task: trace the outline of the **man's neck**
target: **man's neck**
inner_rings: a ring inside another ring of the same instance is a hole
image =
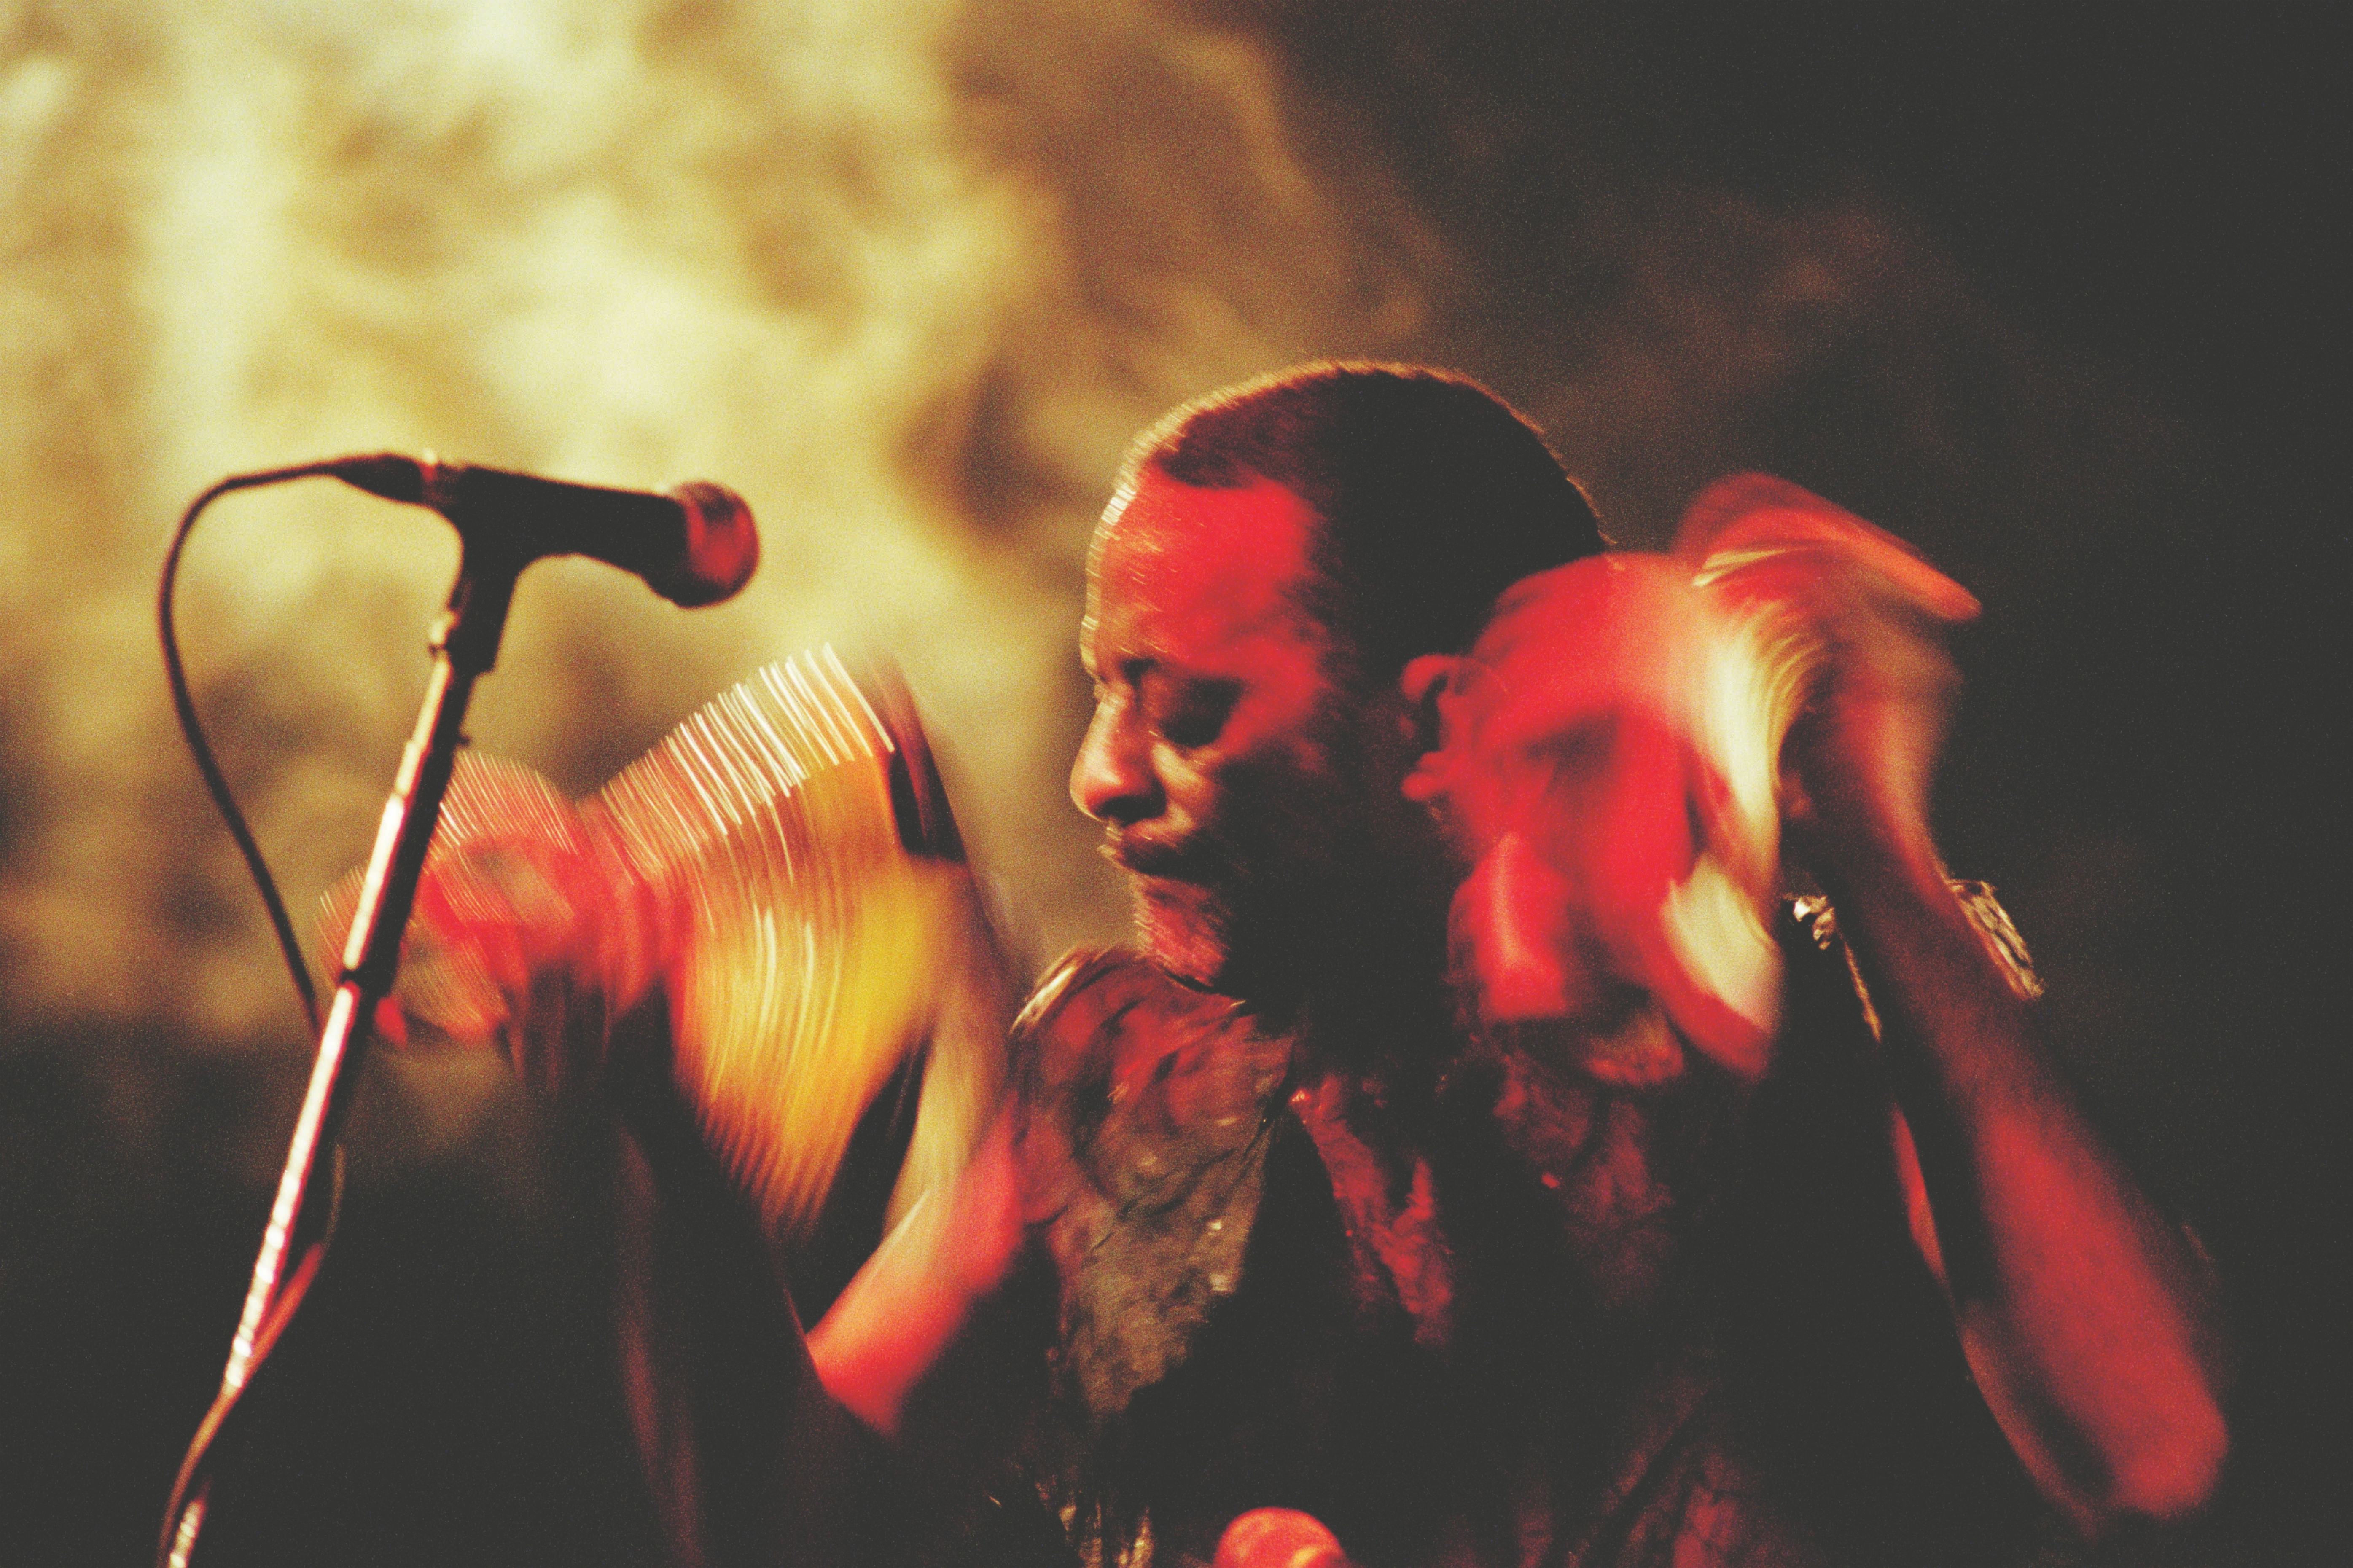
[[[1443,978],[1443,916],[1426,902],[1391,895],[1385,900],[1367,899],[1350,910],[1350,921],[1318,928],[1339,935],[1292,967],[1298,984],[1278,1024],[1293,1039],[1291,1108],[1315,1142],[1348,1230],[1364,1300],[1393,1300],[1412,1319],[1416,1339],[1436,1347],[1451,1335],[1453,1279],[1436,1204],[1430,1157],[1436,1077],[1453,1049],[1452,1004]]]

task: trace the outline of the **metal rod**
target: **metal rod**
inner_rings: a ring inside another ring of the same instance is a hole
[[[340,975],[216,1402],[187,1480],[179,1519],[171,1532],[170,1568],[185,1568],[201,1527],[224,1418],[290,1320],[315,1269],[326,1226],[317,1194],[322,1159],[339,1139],[376,1007],[390,993],[396,973],[400,943],[463,733],[462,724],[474,681],[492,668],[521,563],[501,558],[484,561],[469,546],[445,612],[436,621],[430,642],[434,661],[417,722],[405,750],[367,868]]]

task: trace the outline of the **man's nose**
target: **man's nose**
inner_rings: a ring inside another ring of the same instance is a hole
[[[1566,879],[1518,833],[1506,833],[1487,851],[1456,894],[1452,914],[1455,963],[1475,988],[1481,1017],[1490,1023],[1560,1017],[1571,1011],[1570,930],[1571,890]]]
[[[1073,763],[1070,782],[1071,797],[1080,809],[1096,820],[1122,826],[1158,815],[1161,793],[1151,770],[1145,743],[1117,702],[1099,702]]]

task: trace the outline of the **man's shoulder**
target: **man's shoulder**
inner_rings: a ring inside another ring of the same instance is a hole
[[[1104,1207],[1106,1214],[1160,1215],[1211,1169],[1239,1162],[1254,1167],[1269,1115],[1280,1099],[1291,1064],[1288,1040],[1261,1032],[1249,1014],[1229,999],[1184,986],[1132,950],[1075,952],[1050,969],[1013,1029],[1013,1068],[1021,1152],[1033,1210],[1040,1216]]]
[[[1132,950],[1073,952],[1052,968],[1014,1026],[1014,1064],[1024,1202],[1060,1277],[1062,1332],[1060,1383],[1094,1421],[1109,1417],[1185,1359],[1215,1303],[1237,1289],[1263,1180],[1267,1117],[1279,1098],[1289,1065],[1288,1043],[1261,1034],[1233,1002],[1180,985]]]
[[[1178,1129],[1205,1118],[1216,1121],[1245,1101],[1255,1109],[1278,1087],[1290,1065],[1289,1041],[1262,1032],[1238,1002],[1181,984],[1132,948],[1076,949],[1051,966],[1017,1018],[1012,1031],[1015,1068],[1024,1098],[1035,1103],[1100,1099],[1104,1113],[1117,1106],[1131,1114],[1150,1107],[1157,1120]]]

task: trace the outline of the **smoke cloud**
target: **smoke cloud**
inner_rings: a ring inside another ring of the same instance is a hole
[[[1237,376],[1319,353],[1434,357],[1487,374],[1547,424],[1630,542],[1651,540],[1698,482],[1741,459],[1741,421],[1855,341],[1924,289],[1914,242],[1859,203],[1779,212],[1665,181],[1633,184],[1572,143],[1546,224],[1504,242],[1433,203],[1364,103],[1301,77],[1265,32],[1159,5],[396,4],[22,5],[10,20],[0,107],[12,354],[0,393],[8,513],[0,531],[10,805],[0,902],[13,1006],[161,1023],[221,1042],[285,1033],[290,1009],[256,906],[171,734],[145,615],[169,518],[218,475],[348,450],[396,447],[625,486],[713,476],[743,491],[763,523],[767,564],[738,603],[683,616],[602,569],[565,562],[527,576],[501,668],[477,701],[476,740],[584,791],[749,667],[827,638],[898,658],[934,719],[977,851],[1037,949],[1117,931],[1117,903],[1058,784],[1082,709],[1071,651],[1084,536],[1126,439],[1172,402]],[[438,522],[317,484],[224,502],[191,552],[182,615],[201,703],[297,909],[363,851],[423,675],[419,642],[455,563]]]

